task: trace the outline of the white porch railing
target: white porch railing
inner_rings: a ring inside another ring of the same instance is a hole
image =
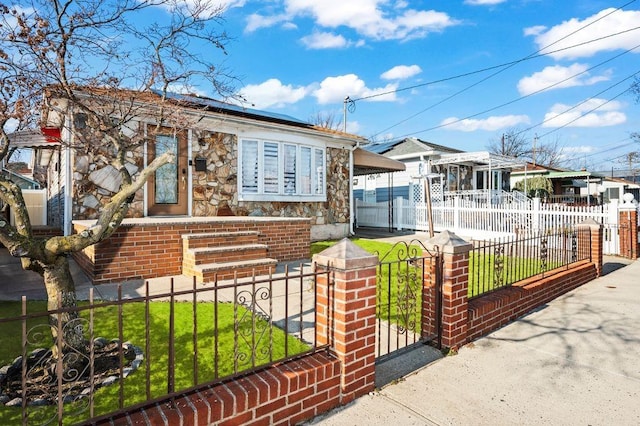
[[[592,219],[604,225],[604,254],[619,254],[618,221],[618,200],[599,206],[570,206],[555,204],[542,204],[538,198],[525,202],[510,202],[499,204],[494,204],[466,198],[456,197],[432,205],[434,232],[449,230],[463,237],[475,239],[488,239],[516,235],[522,232],[549,230],[555,230],[576,225],[588,219]],[[356,225],[366,227],[391,227],[399,230],[408,229],[420,231],[429,231],[429,224],[426,205],[417,205],[398,197],[393,203],[391,213],[388,203],[365,203],[357,199],[356,208]]]

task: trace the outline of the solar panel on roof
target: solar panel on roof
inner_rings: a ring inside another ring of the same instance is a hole
[[[308,123],[293,117],[283,114],[275,113],[241,106],[223,102],[209,98],[200,97],[192,95],[179,94],[175,93],[167,93],[166,96],[171,99],[177,100],[223,110],[247,114],[254,115],[254,116],[268,118],[282,121],[286,121],[299,124],[308,125]],[[159,95],[162,94],[158,91],[154,91]]]
[[[389,150],[402,141],[392,141],[394,142],[389,142],[370,144],[363,147],[365,149],[370,152],[376,153],[377,154],[381,154]]]

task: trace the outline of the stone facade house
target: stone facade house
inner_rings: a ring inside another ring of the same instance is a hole
[[[350,216],[350,180],[352,152],[362,138],[313,126],[290,116],[241,107],[195,96],[173,95],[174,99],[198,113],[197,126],[176,133],[170,127],[152,136],[152,143],[129,154],[127,166],[134,174],[153,159],[154,149],[172,149],[177,155],[177,164],[165,165],[136,196],[128,215],[133,218],[156,217],[209,217],[230,216],[311,218],[312,239],[339,238],[349,234]],[[79,121],[72,111],[51,107],[48,126],[62,126],[62,142],[48,163],[49,225],[62,227],[67,235],[72,231],[72,221],[96,219],[100,207],[119,188],[118,172],[108,164],[108,156],[97,151],[85,152],[73,148],[73,131],[79,131]],[[128,126],[143,130],[155,124],[142,119]],[[65,128],[64,123],[74,123],[75,128],[72,132]]]
[[[160,153],[171,149],[177,160],[161,167],[136,194],[130,205],[128,216],[112,237],[73,255],[95,283],[184,274],[206,281],[244,271],[244,275],[268,272],[275,262],[308,258],[310,241],[346,237],[352,230],[351,182],[354,175],[354,159],[364,139],[358,136],[318,127],[289,116],[248,108],[191,95],[169,95],[169,106],[173,101],[185,119],[180,129],[158,126],[153,114],[144,114],[145,108],[153,109],[159,94],[131,92],[130,96],[141,112],[117,130],[144,136],[145,143],[127,153],[126,166],[134,178]],[[60,130],[59,143],[48,145],[43,164],[47,171],[48,225],[59,228],[67,235],[88,229],[98,216],[101,205],[109,201],[120,185],[120,174],[109,163],[109,146],[100,146],[100,132],[91,137],[92,127],[85,116],[57,99],[47,99],[43,126]],[[97,145],[76,143],[81,137]],[[216,246],[228,246],[223,252]]]

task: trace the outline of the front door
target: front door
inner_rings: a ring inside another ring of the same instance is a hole
[[[155,157],[167,152],[174,152],[177,161],[162,166],[148,179],[148,216],[165,215],[188,215],[188,164],[187,141],[186,132],[175,133],[172,129],[162,128],[152,136],[152,141],[148,147],[148,161],[151,162]]]

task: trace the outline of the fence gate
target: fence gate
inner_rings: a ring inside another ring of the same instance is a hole
[[[395,244],[390,251],[382,256],[377,271],[376,338],[376,359],[380,361],[389,356],[419,343],[432,342],[440,348],[441,334],[441,294],[442,258],[437,251],[429,250],[418,240],[407,242],[400,242]]]

